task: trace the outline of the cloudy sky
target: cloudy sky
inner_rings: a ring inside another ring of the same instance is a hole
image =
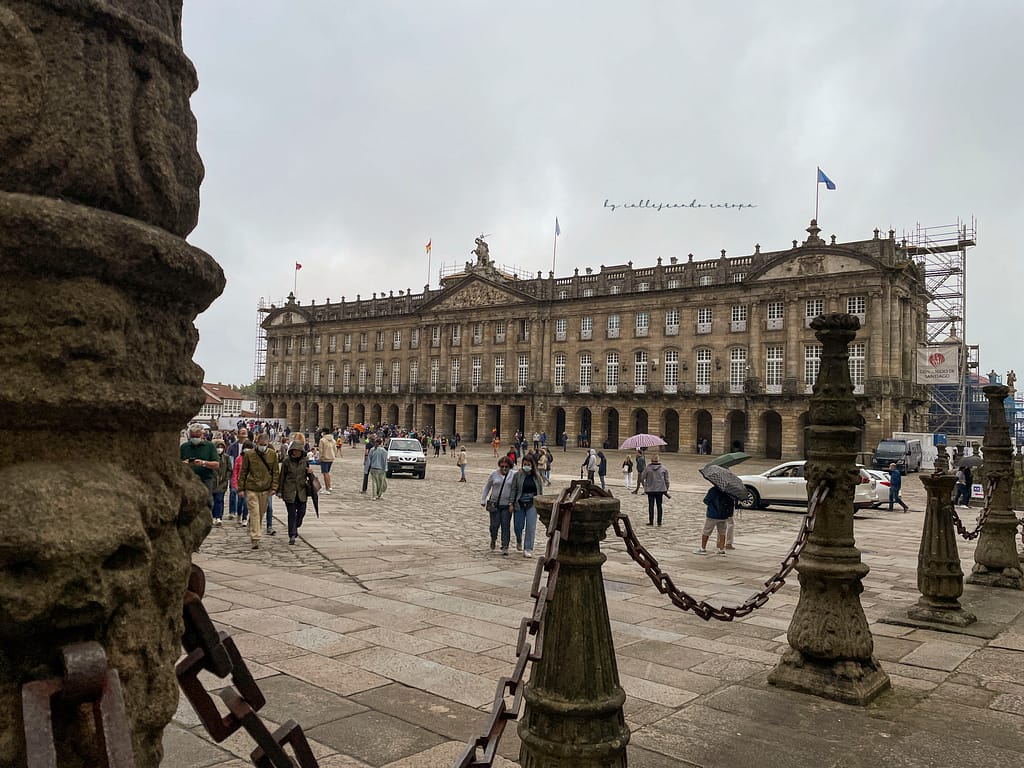
[[[465,263],[477,234],[488,233],[492,259],[534,272],[551,268],[554,218],[560,219],[556,274],[631,261],[637,266],[652,266],[659,255],[702,258],[784,248],[804,233],[813,214],[817,165],[839,186],[820,195],[822,235],[836,234],[839,241],[870,238],[873,229],[904,231],[977,219],[978,246],[968,253],[967,336],[981,347],[982,370],[1023,367],[1013,325],[1024,275],[1024,260],[1013,255],[1024,215],[1019,175],[1024,164],[1024,106],[1019,99],[1024,5],[1017,0],[964,2],[695,2],[659,0],[563,2],[456,0],[185,0],[184,47],[199,72],[200,87],[192,99],[205,168],[200,223],[189,240],[215,257],[228,275],[226,292],[197,321],[202,337],[196,354],[210,381],[252,382],[259,299],[278,302],[291,290],[299,261],[297,296],[304,303],[409,289],[419,293],[428,279],[426,240],[433,240],[430,282],[436,288],[440,265]],[[747,209],[612,210],[604,204],[639,200],[755,204]]]

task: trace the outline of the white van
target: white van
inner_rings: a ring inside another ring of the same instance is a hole
[[[921,441],[917,439],[885,439],[880,441],[876,449],[873,466],[878,469],[885,470],[889,468],[890,464],[894,464],[903,473],[920,471],[922,460],[922,452]]]

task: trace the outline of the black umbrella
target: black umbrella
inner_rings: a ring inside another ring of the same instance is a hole
[[[740,479],[725,467],[713,464],[709,464],[699,470],[702,476],[712,484],[738,501],[744,501],[750,494]]]
[[[972,456],[967,456],[960,459],[957,465],[959,467],[977,467],[983,465],[983,458],[977,455],[970,455]]]

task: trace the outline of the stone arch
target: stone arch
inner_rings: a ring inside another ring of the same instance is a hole
[[[341,404],[339,407],[338,422],[337,426],[348,426],[352,423],[349,416],[350,409],[348,404]]]
[[[577,410],[576,418],[577,430],[577,447],[585,447],[589,446],[589,441],[592,435],[592,413],[589,407],[582,407]]]
[[[669,452],[679,452],[679,415],[677,411],[673,409],[666,409],[662,415],[662,429],[661,433],[663,438],[667,443],[662,450]]]
[[[389,424],[398,425],[399,419],[399,407],[395,404],[391,404],[393,405],[388,406],[387,413],[387,423]]]
[[[649,418],[647,410],[643,408],[637,408],[633,413],[630,422],[632,429],[632,434],[640,434],[649,432]]]
[[[263,417],[267,419],[271,419],[275,417],[274,412],[274,406],[272,401],[268,401],[263,408]]]
[[[714,450],[713,439],[713,424],[711,415],[706,409],[700,409],[694,413],[694,434],[696,435],[697,445],[695,449],[700,446],[703,441],[706,441],[706,447],[708,452]]]
[[[355,405],[355,416],[354,423],[358,423],[362,424],[365,423],[365,407],[362,403]]]
[[[566,413],[564,407],[555,407],[553,410],[553,420],[554,428],[552,433],[554,438],[549,437],[549,442],[553,442],[559,446],[562,433],[566,431]]]
[[[748,420],[746,412],[741,410],[734,410],[727,413],[726,424],[726,443],[722,448],[726,451],[743,451],[746,445],[748,430]]]
[[[380,404],[374,404],[371,409],[371,421],[373,425],[378,426],[382,423],[382,408]]]
[[[761,441],[766,459],[781,459],[783,442],[782,435],[782,419],[780,414],[774,410],[764,411],[761,417]]]
[[[324,409],[324,421],[323,425],[326,429],[330,429],[332,430],[337,426],[334,421],[334,406],[332,403],[328,403]]]
[[[318,402],[314,401],[310,406],[307,414],[309,421],[309,428],[314,429],[317,427],[321,426],[320,421],[320,408]]]
[[[293,431],[300,431],[302,424],[302,407],[300,403],[296,401],[293,404],[291,408],[289,420],[289,425]]]
[[[806,459],[806,442],[805,437],[806,433],[806,429],[809,424],[809,412],[806,411],[801,413],[797,421],[797,443],[798,455],[802,458]]]
[[[606,408],[604,416],[606,443],[610,449],[617,449],[621,441],[619,431],[620,414],[616,408]]]

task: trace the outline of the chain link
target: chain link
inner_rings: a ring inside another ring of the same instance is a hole
[[[318,764],[300,726],[290,719],[272,733],[256,713],[267,702],[247,667],[231,637],[216,628],[202,604],[202,597],[205,591],[205,576],[199,567],[193,563],[188,588],[182,605],[185,628],[181,643],[187,654],[175,667],[179,685],[214,742],[220,743],[243,727],[258,745],[249,757],[257,768],[317,768]],[[222,679],[230,676],[232,684],[218,693],[227,706],[228,714],[223,717],[198,676],[204,670]],[[286,744],[291,746],[297,761],[293,761],[284,748]]]
[[[610,496],[611,494],[586,481],[572,481],[571,486],[562,490],[552,507],[545,552],[537,561],[530,594],[535,600],[533,611],[521,620],[516,647],[517,660],[511,675],[500,678],[486,730],[468,742],[465,749],[452,765],[452,768],[490,768],[496,756],[499,743],[507,724],[518,719],[521,714],[525,686],[524,679],[528,664],[541,660],[547,607],[555,592],[559,568],[558,557],[561,542],[568,540],[573,506],[580,498],[591,496]],[[541,582],[546,573],[547,579],[542,587]]]
[[[972,531],[968,532],[957,512],[954,504],[952,508],[952,520],[958,532],[962,538],[969,541],[977,538],[980,534],[986,521],[990,511],[992,503],[992,495],[998,483],[997,479],[993,478],[989,483],[986,494],[986,503],[977,520],[976,528]]]
[[[787,577],[795,567],[813,529],[819,504],[827,497],[829,490],[824,481],[816,488],[809,501],[808,510],[791,548],[781,563],[779,570],[765,582],[765,588],[754,594],[738,606],[715,606],[695,598],[675,586],[672,578],[661,570],[656,559],[637,539],[628,516],[620,513],[613,520],[614,531],[624,541],[627,551],[635,562],[641,567],[662,594],[667,594],[672,603],[683,610],[688,610],[705,620],[731,621],[745,616],[767,603],[771,596],[783,586]]]

